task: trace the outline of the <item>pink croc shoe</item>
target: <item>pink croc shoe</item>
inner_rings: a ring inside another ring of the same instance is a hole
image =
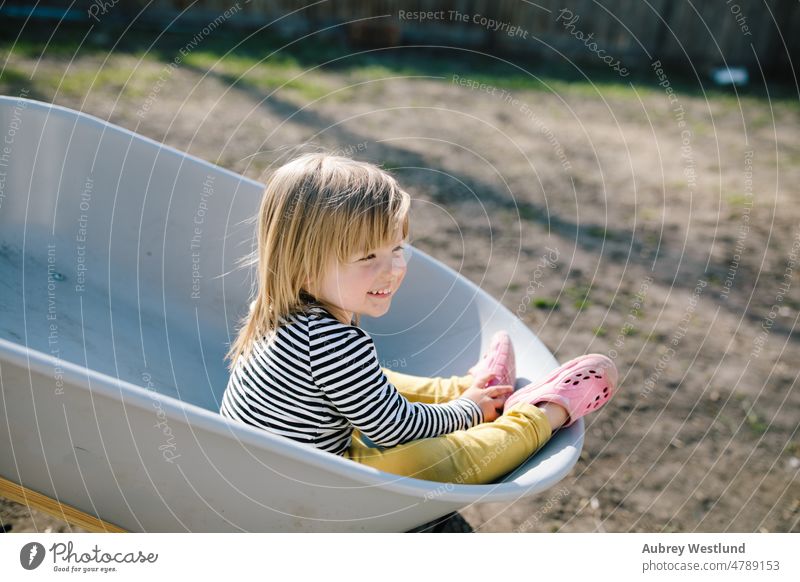
[[[541,402],[553,402],[564,407],[569,415],[567,421],[562,427],[567,428],[583,416],[599,408],[611,399],[615,392],[618,379],[618,372],[613,361],[603,354],[587,354],[571,360],[556,369],[545,379],[528,385],[514,392],[504,403],[504,412],[520,402],[528,402],[535,405]]]
[[[493,377],[488,381],[487,386],[500,385],[514,385],[516,378],[515,356],[512,342],[508,334],[504,331],[498,331],[492,337],[489,347],[478,363],[469,369],[468,373],[476,377],[489,372]]]

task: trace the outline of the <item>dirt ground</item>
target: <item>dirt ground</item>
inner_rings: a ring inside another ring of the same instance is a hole
[[[678,90],[672,103],[653,75],[640,85],[561,82],[551,89],[504,81],[456,60],[414,71],[398,70],[378,59],[373,66],[314,70],[269,96],[261,83],[236,82],[237,74],[188,64],[173,71],[145,117],[136,116],[163,64],[152,60],[137,65],[138,56],[116,51],[105,68],[136,68],[140,83],[135,90],[113,81],[56,92],[67,56],[45,56],[39,61],[31,96],[84,111],[259,180],[268,167],[302,149],[340,150],[390,168],[413,196],[412,243],[467,276],[521,317],[562,362],[589,351],[608,354],[621,372],[620,391],[610,405],[588,419],[585,446],[577,466],[559,486],[526,501],[470,506],[460,512],[475,531],[800,532],[800,395],[797,372],[800,305],[800,108],[789,100],[702,94],[702,90]],[[0,519],[6,531],[80,531],[21,505],[1,501]],[[90,80],[103,62],[100,56],[76,57],[69,71]],[[37,56],[13,53],[8,61],[15,71],[31,71]],[[25,79],[0,77],[2,94],[17,94]],[[453,81],[453,75],[486,83],[490,86],[474,88]]]

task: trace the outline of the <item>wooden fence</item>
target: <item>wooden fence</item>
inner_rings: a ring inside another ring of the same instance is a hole
[[[519,54],[542,59],[569,59],[580,63],[603,62],[630,70],[645,67],[657,59],[673,65],[698,69],[713,66],[747,66],[755,76],[759,69],[789,73],[800,56],[800,3],[795,0],[550,0],[319,0],[162,0],[103,0],[81,1],[52,0],[38,5],[71,7],[71,13],[97,13],[96,20],[131,19],[145,8],[139,19],[164,25],[183,11],[182,21],[199,26],[224,16],[225,25],[250,28],[267,26],[291,37],[316,32],[323,36],[340,36],[356,45],[383,46],[407,44],[446,45],[496,53]]]

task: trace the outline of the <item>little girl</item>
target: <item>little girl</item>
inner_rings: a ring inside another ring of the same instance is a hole
[[[374,165],[339,156],[317,153],[303,155],[277,169],[268,182],[258,215],[257,247],[250,259],[257,267],[257,294],[228,353],[231,374],[220,408],[221,415],[391,473],[441,482],[487,483],[509,472],[547,442],[553,432],[603,405],[614,393],[618,374],[612,361],[598,353],[571,360],[543,379],[513,393],[516,379],[513,347],[507,334],[498,332],[484,356],[463,376],[424,378],[381,368],[372,337],[358,326],[362,313],[376,318],[386,314],[407,270],[410,197],[392,176]],[[366,435],[377,447],[366,446],[360,435]]]

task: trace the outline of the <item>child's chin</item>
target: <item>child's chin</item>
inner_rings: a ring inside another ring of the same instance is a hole
[[[391,300],[388,300],[379,305],[373,305],[369,311],[369,315],[373,317],[379,317],[384,315],[388,312],[391,305]]]

